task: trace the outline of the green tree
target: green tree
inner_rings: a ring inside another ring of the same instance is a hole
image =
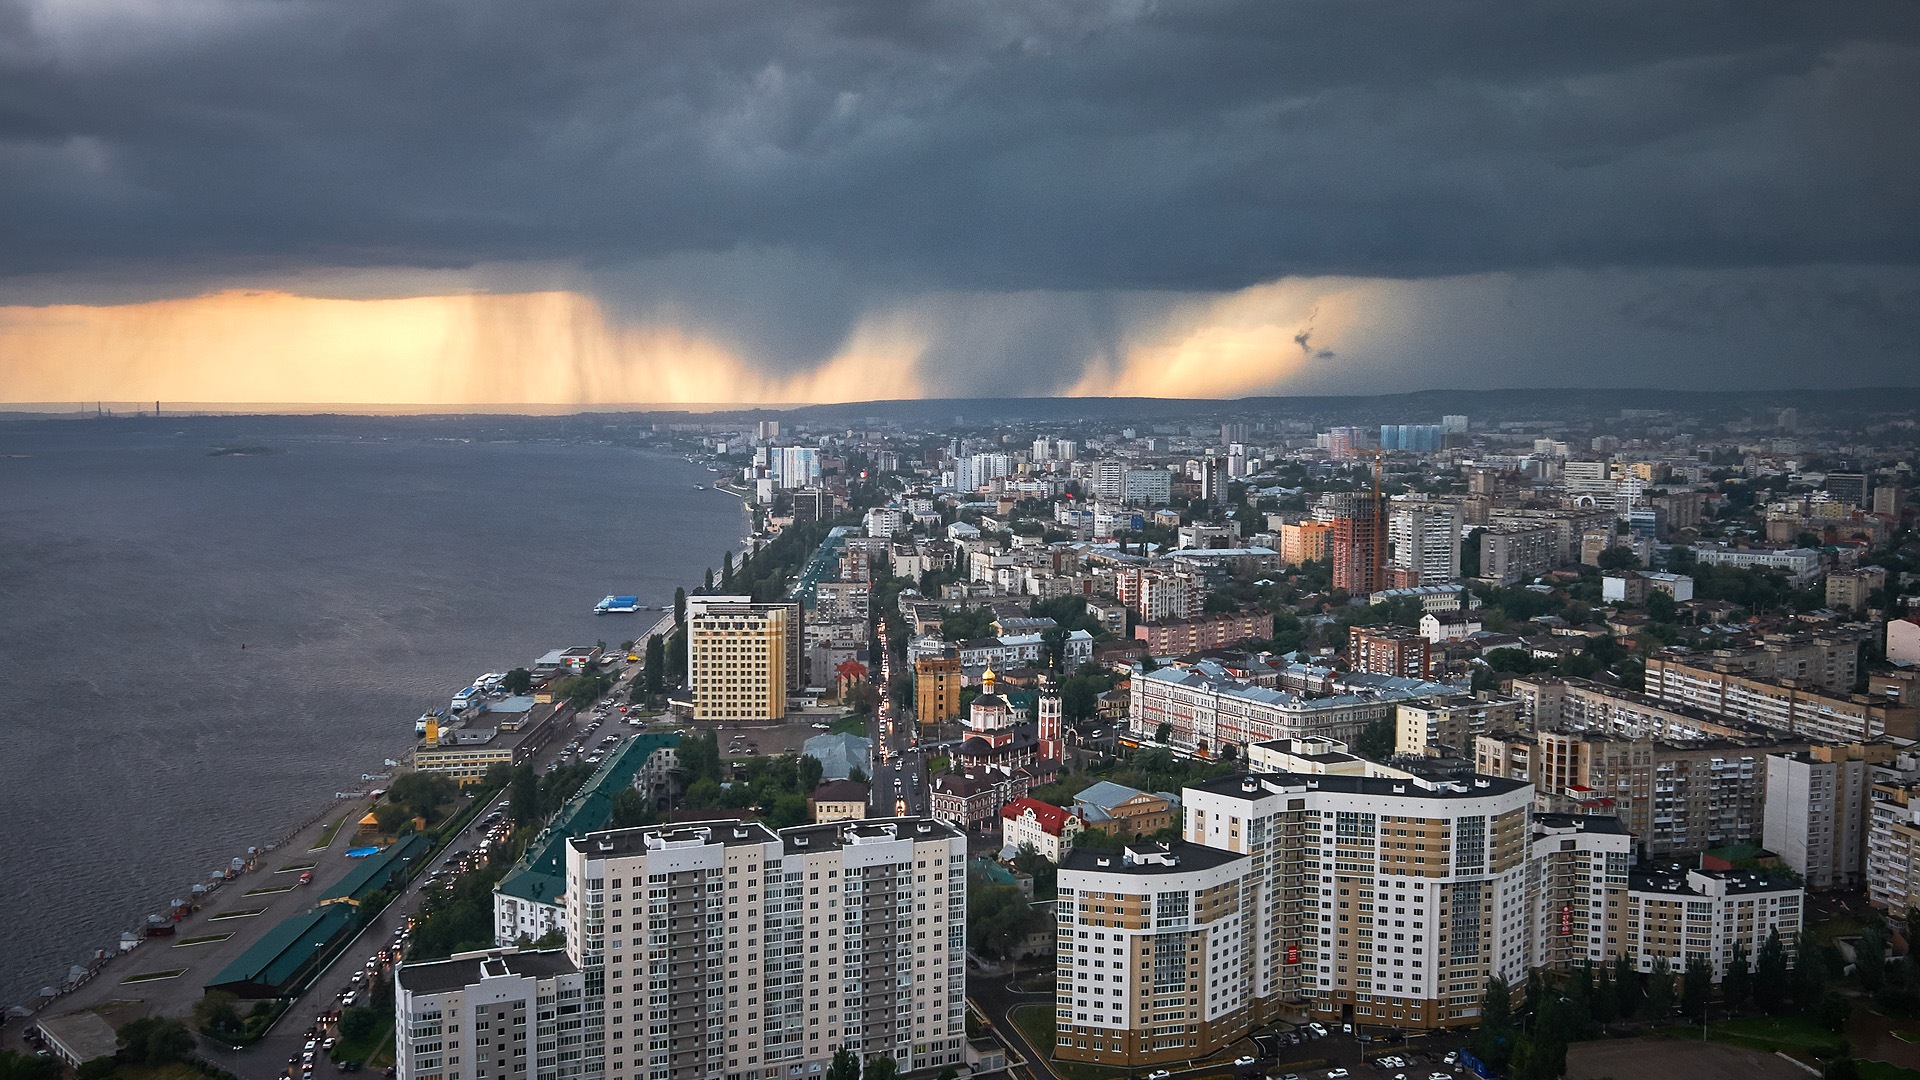
[[[1744,943],[1736,943],[1732,955],[1728,961],[1726,973],[1722,985],[1722,996],[1729,1008],[1736,1009],[1744,1006],[1751,991],[1751,974],[1749,957]]]
[[[666,656],[665,643],[661,635],[654,634],[649,636],[646,647],[644,666],[644,682],[646,694],[651,698],[657,698],[664,689]]]
[[[1763,1012],[1776,1013],[1784,1006],[1789,992],[1787,960],[1783,943],[1775,929],[1763,943],[1756,957],[1752,994],[1754,1002]],[[1803,1007],[1811,1008],[1824,993],[1824,973],[1818,971],[1819,961],[1817,956],[1802,952],[1796,972],[1796,984],[1810,974],[1817,975],[1819,992],[1810,997],[1802,997],[1803,989],[1794,989],[1794,995],[1802,1001]]]
[[[388,836],[395,836],[410,825],[414,816],[409,809],[393,802],[384,802],[374,807],[373,812],[377,827],[382,834]]]
[[[388,787],[386,797],[388,801],[405,807],[412,815],[432,822],[435,818],[435,810],[459,797],[459,786],[453,779],[443,774],[417,771],[399,776]]]
[[[734,567],[734,560],[732,551],[728,551],[724,554],[721,575],[721,587],[723,592],[731,592],[733,587]]]
[[[835,1050],[834,1056],[825,1074],[825,1080],[860,1080],[861,1069],[859,1057],[855,1051],[844,1046]]]
[[[1656,1022],[1668,1019],[1673,1013],[1675,990],[1673,973],[1665,957],[1656,957],[1645,984],[1645,1015]]]
[[[1611,1023],[1618,1015],[1618,1003],[1610,968],[1603,965],[1598,971],[1595,988],[1590,1003],[1590,1009],[1594,1020],[1604,1026]]]
[[[1658,623],[1674,623],[1677,612],[1677,605],[1672,596],[1665,592],[1656,590],[1648,595],[1645,606],[1648,617]]]
[[[1004,958],[1014,946],[1038,929],[1043,918],[1028,902],[1018,888],[1010,885],[995,885],[970,882],[967,900],[967,939],[969,947],[988,957]]]
[[[192,1014],[196,1025],[201,1031],[214,1035],[231,1035],[245,1032],[245,1023],[237,1008],[237,997],[229,992],[208,990],[194,1006]]]
[[[1385,761],[1392,757],[1396,743],[1395,725],[1391,718],[1384,718],[1368,723],[1355,741],[1353,749],[1356,755],[1378,761]]]
[[[369,1038],[379,1026],[379,1015],[371,1008],[356,1007],[343,1010],[338,1025],[341,1039],[348,1042],[356,1042]]]
[[[195,1042],[192,1032],[181,1022],[163,1017],[149,1016],[129,1022],[116,1032],[118,1048],[115,1057],[120,1063],[135,1065],[163,1065],[183,1059],[193,1051]]]
[[[674,621],[676,628],[684,627],[686,619],[686,590],[682,587],[677,587],[674,592],[673,603]]]
[[[798,761],[798,788],[801,793],[810,793],[821,784],[823,777],[823,767],[820,761],[811,755],[802,755]]]
[[[654,816],[651,808],[638,790],[628,787],[620,790],[611,801],[608,827],[615,829],[632,828],[652,823]]]
[[[1170,723],[1163,722],[1157,726],[1154,736],[1154,741],[1164,745],[1170,744],[1171,738],[1171,727]]]
[[[1624,1019],[1633,1017],[1638,1011],[1642,1001],[1641,980],[1640,975],[1632,961],[1624,955],[1616,956],[1613,968],[1613,982],[1617,1015]]]
[[[1231,613],[1237,611],[1239,606],[1231,592],[1222,590],[1209,593],[1204,602],[1203,609],[1205,613]]]
[[[898,1074],[897,1064],[894,1059],[887,1057],[875,1057],[866,1061],[862,1074],[862,1080],[897,1080]]]
[[[1852,999],[1837,993],[1827,993],[1816,1010],[1819,1021],[1823,1027],[1836,1033],[1844,1033],[1851,1016],[1853,1008]]]
[[[1639,558],[1630,547],[1616,545],[1605,549],[1598,554],[1597,563],[1601,570],[1635,569],[1640,566]]]
[[[1712,989],[1712,971],[1704,956],[1693,954],[1688,957],[1684,973],[1681,1002],[1682,1013],[1695,1020],[1702,1020],[1709,1002]]]
[[[515,695],[525,695],[532,693],[533,685],[532,673],[528,669],[521,667],[516,667],[508,672],[502,679],[502,687],[507,693]]]
[[[1512,1021],[1511,991],[1505,980],[1495,977],[1487,981],[1482,1001],[1480,1022],[1471,1039],[1470,1046],[1475,1056],[1497,1074],[1505,1070],[1512,1056],[1517,1034]]]
[[[539,789],[539,779],[530,765],[521,765],[516,767],[508,788],[508,815],[515,824],[521,826],[539,825],[543,817]]]
[[[50,1056],[31,1055],[0,1049],[0,1080],[60,1080],[62,1072],[59,1060]]]
[[[1886,936],[1877,917],[1870,918],[1854,945],[1856,973],[1863,988],[1870,992],[1878,991],[1886,982]]]

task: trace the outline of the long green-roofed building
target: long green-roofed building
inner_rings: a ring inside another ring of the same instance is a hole
[[[317,901],[320,905],[344,903],[357,906],[365,899],[400,881],[428,855],[433,843],[427,836],[415,833],[395,842],[379,853],[365,858],[337,883],[322,894]]]
[[[349,904],[337,903],[311,909],[280,922],[205,985],[208,990],[221,990],[248,999],[288,996],[305,984],[353,935],[359,924],[358,911]]]
[[[565,853],[567,840],[606,828],[611,818],[612,800],[619,792],[633,786],[654,755],[663,751],[671,755],[681,736],[676,732],[645,734],[631,738],[611,754],[533,842],[519,860],[495,888],[496,943],[507,947],[522,938],[537,940],[552,931],[564,929]]]

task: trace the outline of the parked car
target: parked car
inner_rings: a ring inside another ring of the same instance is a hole
[[[1342,1080],[1350,1075],[1346,1068],[1335,1068],[1328,1071],[1326,1075],[1329,1080]]]
[[[1257,1060],[1254,1056],[1242,1056],[1235,1059],[1233,1063],[1236,1067],[1250,1066],[1256,1064]]]

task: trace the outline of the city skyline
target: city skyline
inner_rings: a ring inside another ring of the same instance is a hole
[[[1611,385],[1682,388],[1911,385],[1920,296],[1920,160],[1906,116],[1920,94],[1915,17],[1895,4],[1746,8],[1738,21],[1705,4],[1597,10],[1407,5],[864,5],[736,7],[723,17],[671,7],[349,6],[217,0],[184,12],[110,3],[13,4],[0,154],[0,402],[123,400],[446,405],[767,404],[1011,395],[1196,397]]]

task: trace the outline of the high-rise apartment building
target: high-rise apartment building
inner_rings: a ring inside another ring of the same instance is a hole
[[[821,1074],[838,1048],[895,1060],[902,1072],[958,1064],[964,1032],[965,841],[959,832],[932,821],[908,818],[834,822],[773,832],[758,822],[724,820],[593,833],[570,842],[567,851],[568,956],[581,972],[585,993],[583,1053],[603,1068],[583,1075],[611,1080],[756,1080]]]
[[[1331,523],[1315,521],[1305,521],[1295,524],[1282,524],[1278,530],[1280,547],[1279,552],[1281,561],[1288,566],[1297,567],[1308,561],[1328,559],[1330,539],[1333,530]]]
[[[1391,504],[1389,508],[1386,562],[1389,587],[1399,588],[1446,584],[1459,577],[1461,550],[1461,515],[1458,507],[1438,504]]]
[[[921,725],[935,725],[957,718],[960,714],[960,695],[964,681],[961,662],[957,656],[921,657],[915,661],[915,692],[916,718]]]
[[[1430,642],[1413,628],[1397,626],[1356,626],[1349,627],[1348,666],[1355,671],[1419,679],[1429,679],[1431,671]]]
[[[1869,478],[1864,473],[1843,473],[1835,472],[1826,474],[1826,490],[1835,499],[1853,508],[1865,508],[1870,505],[1869,494]]]
[[[1333,528],[1329,543],[1332,565],[1332,584],[1335,589],[1345,590],[1349,595],[1365,595],[1387,587],[1385,568],[1385,525],[1378,502],[1369,495],[1357,495],[1340,507],[1331,523]]]
[[[778,487],[784,490],[807,487],[818,483],[821,477],[818,449],[812,447],[787,446],[773,448],[770,457],[770,470]]]
[[[1780,856],[1784,863],[1802,875],[1808,887],[1821,890],[1857,886],[1865,876],[1872,765],[1892,762],[1896,749],[1891,743],[1857,744],[1821,745],[1797,752],[1768,754],[1767,759],[1764,847]]]
[[[801,630],[797,603],[756,603],[745,597],[689,596],[685,617],[688,646],[688,691],[693,697],[694,720],[778,720],[786,715],[787,693],[800,672]]]
[[[1555,529],[1549,526],[1508,526],[1503,528],[1484,532],[1481,537],[1480,579],[1503,586],[1517,584],[1554,569],[1560,562],[1560,548]]]
[[[598,1064],[585,1053],[585,979],[564,951],[525,951],[505,949],[460,953],[447,960],[402,965],[395,976],[395,1075],[398,1080],[563,1080],[598,1075]]]

